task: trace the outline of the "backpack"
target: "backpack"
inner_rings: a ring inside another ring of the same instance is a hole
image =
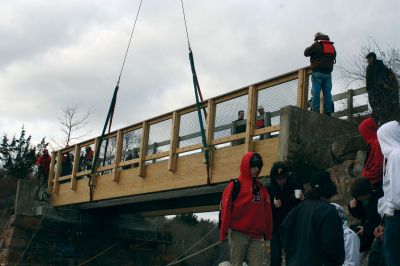
[[[328,41],[324,40],[320,40],[321,46],[322,44],[323,54],[324,56],[328,56],[335,57],[335,49],[333,45],[333,42]]]
[[[240,181],[237,179],[231,179],[230,182],[233,182],[232,199],[232,203],[236,200],[238,195],[240,191]],[[220,229],[222,222],[221,214],[222,206],[222,200],[220,203],[219,217],[218,222],[218,226]]]

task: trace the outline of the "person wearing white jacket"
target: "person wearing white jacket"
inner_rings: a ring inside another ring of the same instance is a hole
[[[343,229],[343,233],[345,252],[345,259],[343,265],[344,266],[360,266],[360,240],[358,236],[355,232],[350,229],[347,223],[347,218],[345,215],[343,207],[335,203],[331,203],[336,209],[342,221]]]
[[[398,244],[400,233],[400,125],[398,121],[391,121],[381,126],[378,131],[378,140],[380,144],[386,163],[384,166],[383,186],[384,196],[378,200],[378,211],[381,216],[385,216],[385,228],[383,248],[385,260],[388,266],[396,266],[400,265],[400,245]]]

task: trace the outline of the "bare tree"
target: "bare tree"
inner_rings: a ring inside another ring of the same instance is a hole
[[[63,147],[70,144],[74,141],[80,140],[84,137],[88,135],[91,131],[84,131],[84,129],[87,125],[89,121],[89,118],[91,114],[91,108],[84,112],[81,111],[81,106],[77,103],[73,103],[64,107],[62,110],[61,116],[57,117],[61,125],[61,129],[63,136],[61,140],[57,142],[53,137],[52,142],[55,143],[58,147]]]
[[[378,59],[381,59],[387,67],[391,68],[396,75],[399,80],[400,76],[400,49],[394,47],[390,45],[387,45],[383,48],[379,45],[373,37],[368,37],[368,42],[360,46],[360,50],[358,54],[353,56],[346,65],[339,65],[338,67],[340,70],[342,78],[347,82],[346,87],[348,88],[351,84],[356,83],[360,85],[365,85],[366,75],[366,70],[367,64],[365,56],[369,53],[374,51],[377,55]]]

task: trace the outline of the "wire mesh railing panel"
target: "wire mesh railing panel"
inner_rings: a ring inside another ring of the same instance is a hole
[[[90,144],[92,145],[87,145],[80,148],[79,168],[79,171],[84,171],[91,170],[92,168],[94,156],[95,146],[95,144]]]
[[[142,129],[140,128],[135,130],[126,132],[123,134],[123,138],[122,151],[121,161],[127,161],[133,159],[139,158],[139,154],[141,142]]]
[[[271,87],[264,89],[258,91],[258,106],[263,107],[264,111],[272,113],[271,124],[273,125],[277,125],[280,123],[279,118],[279,110],[283,107],[288,105],[292,105],[296,106],[297,102],[297,95],[298,79],[287,82]]]
[[[62,154],[61,167],[60,177],[71,175],[72,174],[74,157],[74,151],[69,151],[67,152],[63,152]]]
[[[201,133],[199,120],[197,111],[194,111],[180,116],[179,139],[179,147],[181,148],[197,144],[202,143]],[[203,110],[201,110],[201,114],[203,121],[204,129],[206,126],[206,121],[205,119]]]
[[[114,164],[115,160],[116,146],[117,143],[116,138],[115,136],[103,140],[101,144],[101,146],[99,156],[99,165],[102,166],[106,166]]]
[[[217,104],[216,107],[215,125],[214,132],[214,139],[220,138],[228,136],[235,134],[242,133],[246,131],[246,119],[247,115],[248,95],[244,95],[239,97],[222,102]]]
[[[168,119],[158,123],[150,125],[149,134],[149,138],[147,148],[147,155],[154,154],[167,151],[169,150],[171,135],[172,119]]]

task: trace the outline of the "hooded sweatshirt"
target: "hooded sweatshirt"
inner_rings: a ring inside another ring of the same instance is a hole
[[[343,266],[359,266],[360,264],[360,240],[358,236],[354,231],[350,229],[347,222],[347,218],[344,211],[343,207],[335,203],[331,203],[336,209],[340,218],[341,218],[342,223],[343,227],[343,233],[345,252],[345,260],[343,264]]]
[[[250,160],[254,153],[252,152],[248,152],[243,156],[240,167],[240,175],[238,179],[240,183],[240,190],[235,201],[232,203],[232,198],[233,182],[230,182],[224,191],[222,196],[220,240],[225,240],[229,228],[240,232],[252,238],[257,239],[263,238],[268,239],[272,239],[272,215],[270,198],[268,192],[258,180],[258,178],[252,178],[250,170]]]
[[[384,214],[393,215],[395,210],[400,210],[400,147],[400,124],[396,121],[391,121],[381,126],[378,131],[378,138],[383,155],[386,161],[386,166],[384,166],[383,188],[384,196],[378,200],[378,211],[382,218]]]
[[[383,175],[383,157],[379,143],[378,139],[377,134],[378,127],[374,119],[370,118],[366,118],[359,126],[359,131],[365,142],[368,144],[369,148],[364,164],[364,167],[362,172],[362,176],[368,180],[373,184],[376,184],[382,181]]]

